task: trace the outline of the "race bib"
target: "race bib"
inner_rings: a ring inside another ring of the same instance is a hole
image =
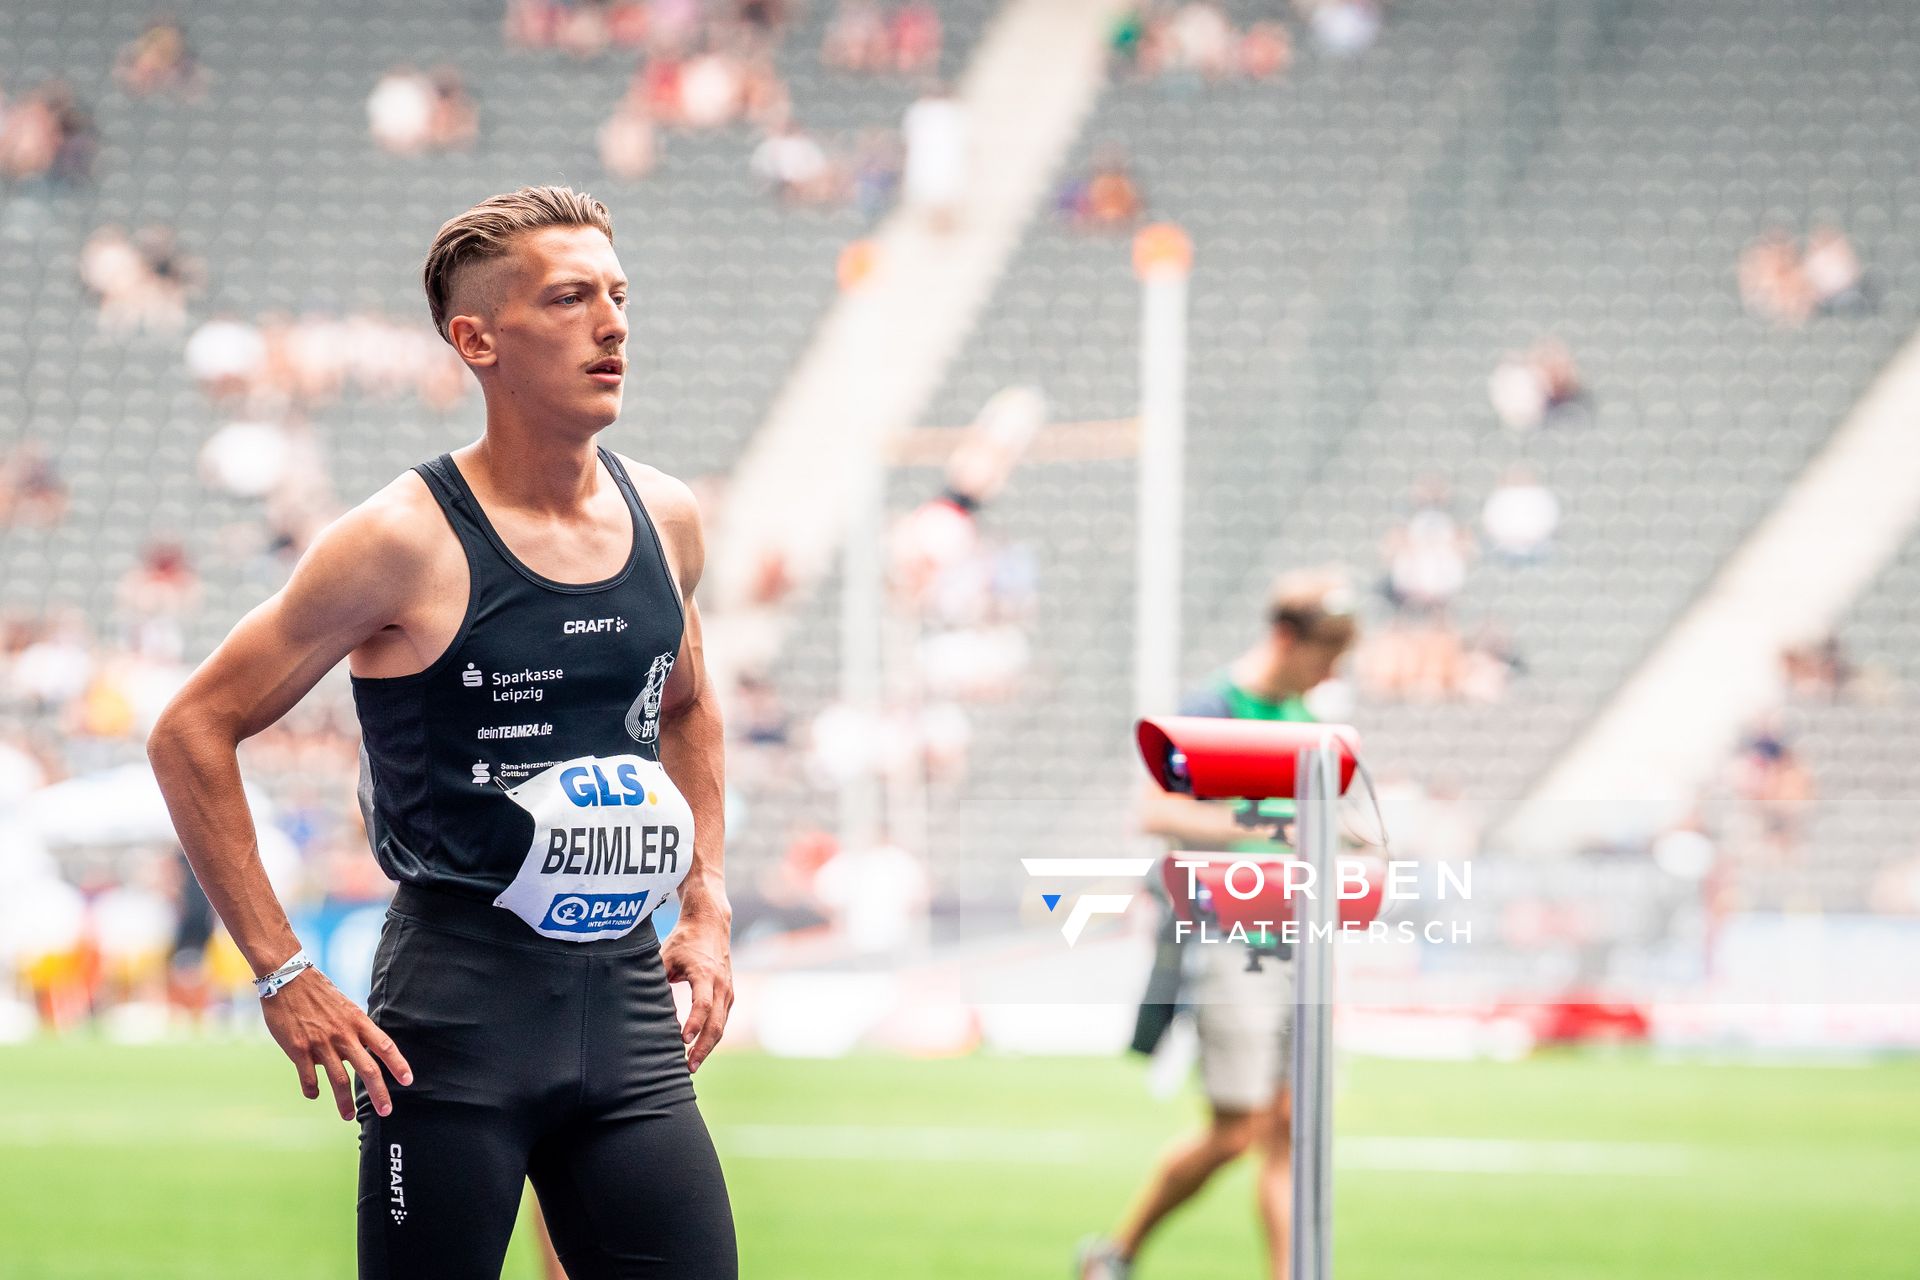
[[[694,825],[690,807],[659,763],[631,755],[582,757],[555,764],[505,793],[534,818],[533,841],[514,880],[493,903],[516,914],[540,935],[565,941],[589,942],[622,937],[642,922],[687,875],[693,851]]]

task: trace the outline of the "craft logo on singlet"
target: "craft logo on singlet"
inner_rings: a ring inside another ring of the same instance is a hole
[[[624,632],[629,625],[623,617],[616,616],[599,618],[569,620],[563,623],[562,635],[571,635]]]
[[[664,687],[674,665],[675,655],[671,652],[656,655],[649,668],[645,686],[630,708],[625,721],[627,731],[636,741],[647,743],[657,740],[659,729],[659,715]]]

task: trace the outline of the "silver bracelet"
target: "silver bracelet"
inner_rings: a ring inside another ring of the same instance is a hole
[[[316,966],[303,946],[294,956],[277,969],[253,982],[261,999],[270,998],[299,974]]]

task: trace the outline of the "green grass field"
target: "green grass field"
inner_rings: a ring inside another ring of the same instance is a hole
[[[1639,1056],[1549,1056],[1514,1065],[1347,1062],[1341,1068],[1336,1260],[1341,1280],[1423,1277],[1850,1278],[1920,1276],[1920,1062],[1849,1068],[1662,1065]],[[1112,1221],[1161,1143],[1199,1114],[1194,1102],[1153,1103],[1133,1062],[1019,1059],[792,1061],[741,1054],[714,1059],[698,1082],[729,1175],[747,1277],[1065,1277],[1074,1240]],[[171,1044],[137,1048],[76,1039],[0,1048],[0,1277],[334,1279],[353,1275],[354,1128],[298,1094],[292,1069],[270,1044]],[[1248,1168],[1227,1172],[1148,1249],[1140,1280],[1205,1280],[1261,1274]],[[523,1229],[503,1274],[528,1280],[536,1274]]]

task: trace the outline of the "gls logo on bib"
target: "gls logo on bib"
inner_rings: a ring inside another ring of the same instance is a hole
[[[513,881],[493,904],[514,912],[544,937],[580,942],[623,936],[636,926],[685,878],[691,861],[694,830],[691,809],[658,762],[624,754],[608,757],[585,756],[555,764],[504,793],[534,818],[533,840]]]

